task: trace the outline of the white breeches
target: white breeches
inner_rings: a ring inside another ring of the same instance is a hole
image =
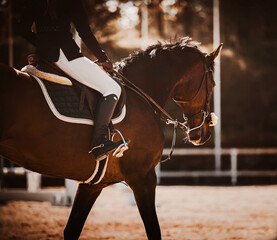
[[[54,63],[62,70],[70,76],[81,83],[87,86],[100,92],[103,96],[107,96],[111,94],[115,94],[119,98],[121,94],[121,87],[103,70],[96,64],[92,61],[85,57],[82,57],[69,61],[64,54],[62,50],[60,50],[60,55],[58,61]]]

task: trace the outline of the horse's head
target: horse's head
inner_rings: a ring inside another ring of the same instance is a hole
[[[222,48],[222,43],[220,46],[209,54],[205,55],[200,53],[196,57],[193,66],[190,66],[182,78],[176,83],[173,95],[173,99],[182,109],[185,122],[182,124],[186,133],[186,139],[195,145],[201,145],[208,141],[211,135],[210,127],[215,126],[217,118],[214,113],[211,113],[210,104],[215,83],[213,77],[213,66],[214,60],[219,54]]]

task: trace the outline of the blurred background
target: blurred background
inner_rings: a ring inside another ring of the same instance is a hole
[[[201,42],[200,49],[207,53],[213,50],[215,40],[214,34],[217,30],[217,40],[224,43],[223,49],[220,60],[220,79],[217,79],[221,97],[221,125],[219,142],[215,149],[214,137],[205,145],[197,148],[188,144],[184,144],[182,134],[178,133],[177,147],[182,149],[181,154],[173,155],[171,160],[160,165],[157,170],[160,184],[224,185],[265,184],[277,184],[277,152],[275,148],[277,144],[277,99],[276,95],[277,85],[276,81],[277,45],[277,2],[273,0],[178,0],[147,0],[143,1],[113,0],[84,0],[92,29],[103,48],[111,59],[115,62],[127,56],[132,52],[139,49],[145,49],[148,45],[173,41],[185,36],[190,36],[193,40]],[[0,0],[0,62],[9,64],[20,70],[27,63],[26,56],[34,51],[34,47],[19,36],[13,29],[13,21],[17,16],[17,2],[23,0]],[[2,188],[9,187],[22,187],[26,182],[25,175],[21,176],[21,181],[13,181],[11,176],[10,163],[2,158],[2,165],[6,170],[1,173],[1,180]],[[42,186],[64,184],[64,180],[43,176]],[[170,147],[172,135],[172,127],[163,126],[166,137],[166,148]],[[181,118],[181,112],[172,101],[166,109],[175,116]],[[94,59],[93,55],[81,44],[83,51],[87,57]],[[215,19],[215,12],[219,13]],[[219,65],[219,58],[215,64]]]

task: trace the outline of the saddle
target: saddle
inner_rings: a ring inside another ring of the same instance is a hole
[[[101,94],[96,91],[85,86],[69,76],[55,65],[44,60],[36,55],[28,55],[28,62],[30,64],[26,66],[21,70],[27,73],[38,82],[47,103],[53,114],[59,119],[67,122],[92,125],[94,124],[93,119],[95,114],[97,103],[101,96]],[[120,79],[113,76],[113,79],[118,82],[122,89],[121,96],[117,104],[112,121],[109,126],[109,135],[112,140],[114,136],[117,132],[123,140],[124,144],[122,144],[113,152],[113,156],[118,158],[123,156],[123,152],[127,150],[128,146],[119,130],[115,129],[113,125],[123,120],[126,114],[126,92]],[[99,184],[105,175],[110,156],[109,156],[101,161],[96,161],[96,164],[91,176],[86,180],[81,183],[94,184]]]
[[[54,64],[40,58],[36,55],[33,54],[28,56],[28,61],[29,65],[25,66],[22,71],[26,72],[38,81],[43,93],[50,108],[55,116],[63,121],[75,123],[93,125],[93,117],[95,113],[97,102],[102,94],[82,84],[66,74]],[[126,109],[125,105],[126,99],[126,93],[121,80],[114,76],[111,77],[122,87],[122,93],[115,110],[112,122],[114,124],[118,123],[123,120],[126,113]],[[113,130],[113,126],[111,125],[111,130]]]

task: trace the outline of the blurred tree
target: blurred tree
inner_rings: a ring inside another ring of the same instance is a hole
[[[223,120],[223,136],[224,146],[251,147],[255,146],[266,147],[274,147],[277,143],[277,109],[274,107],[277,103],[276,92],[277,88],[276,77],[277,47],[277,39],[276,30],[277,28],[276,1],[270,0],[261,1],[257,0],[251,2],[236,0],[226,0],[221,2],[221,19],[222,39],[226,53],[222,60],[222,102],[223,110],[222,114]]]
[[[83,1],[84,4],[88,14],[91,24],[92,29],[96,32],[101,31],[103,36],[113,34],[116,30],[113,28],[108,28],[107,24],[112,21],[116,19],[120,16],[120,11],[119,2],[116,0],[105,1],[101,0],[91,0],[87,1]],[[113,7],[111,7],[112,2],[114,3]]]

